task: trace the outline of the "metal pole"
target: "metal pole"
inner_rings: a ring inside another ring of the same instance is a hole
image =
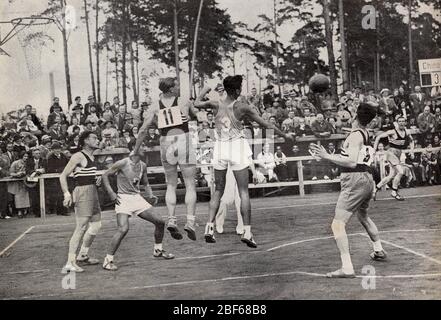
[[[195,31],[193,48],[192,65],[190,76],[190,87],[193,87],[194,77],[195,64],[196,60],[197,43],[200,19],[202,11],[203,5],[204,0],[201,0],[200,3],[198,14],[197,18],[196,23]]]

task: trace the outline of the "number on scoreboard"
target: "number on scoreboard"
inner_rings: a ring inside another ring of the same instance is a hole
[[[168,108],[160,109],[158,115],[158,128],[160,129],[169,127],[174,126],[178,126],[182,124],[182,117],[180,109],[177,105],[176,107],[172,107]]]

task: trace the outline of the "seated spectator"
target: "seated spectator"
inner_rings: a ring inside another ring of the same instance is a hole
[[[269,108],[264,110],[263,109],[262,115],[262,119],[265,121],[269,121],[269,120],[272,115],[270,112]]]
[[[51,128],[54,122],[58,121],[56,122],[61,123],[67,121],[66,117],[62,112],[61,106],[57,105],[53,105],[53,112],[50,113],[47,119],[47,128]],[[56,120],[57,119],[58,119],[60,120]]]
[[[67,143],[69,153],[72,155],[80,151],[81,151],[81,147],[79,144],[79,134],[73,134],[69,139]]]
[[[425,171],[427,175],[427,181],[429,185],[436,185],[440,183],[440,168],[438,164],[438,155],[437,153],[430,150],[424,153],[427,157],[427,160],[425,168]],[[432,148],[432,144],[428,144],[426,148]]]
[[[300,118],[299,121],[299,125],[295,132],[296,136],[301,137],[307,136],[313,134],[309,126],[305,123],[305,119],[304,118]]]
[[[73,124],[74,120],[75,118],[76,120],[77,125],[83,125],[85,124],[86,116],[82,113],[83,107],[80,105],[76,105],[71,109],[71,113],[69,119],[68,118],[69,123]]]
[[[306,161],[305,170],[306,175],[312,180],[314,181],[322,177],[326,180],[329,180],[329,178],[326,174],[325,169],[326,164],[320,159],[313,159]],[[311,144],[310,143],[309,148],[310,149],[311,148]]]
[[[213,129],[210,129],[207,121],[203,121],[202,123],[202,127],[198,132],[199,142],[202,143],[203,143],[207,141],[213,141],[214,139],[214,133]]]
[[[44,135],[41,140],[41,144],[39,147],[42,159],[47,159],[48,156],[50,151],[51,151],[52,141],[51,137],[47,135]]]
[[[338,134],[342,132],[340,127],[337,126],[337,122],[336,118],[331,116],[332,117],[329,117],[327,121],[329,124],[329,126],[331,134]]]
[[[60,102],[58,97],[54,97],[52,106],[50,107],[49,112],[49,113],[53,113],[57,107],[62,113],[62,108],[59,102]]]
[[[53,140],[59,141],[63,141],[63,136],[61,132],[59,123],[53,123],[49,130],[48,134],[51,138]]]
[[[101,149],[109,150],[120,146],[120,138],[115,138],[109,133],[105,133],[102,137],[102,141],[100,142],[99,147]],[[121,142],[123,148],[124,146],[124,142],[122,141]],[[126,145],[125,147],[127,147],[127,143]]]
[[[112,139],[115,139],[119,137],[119,133],[117,129],[114,126],[114,124],[112,120],[107,120],[109,121],[104,122],[103,127],[102,133],[101,133],[103,137],[105,136],[109,136],[109,133]]]
[[[114,119],[114,114],[111,107],[110,102],[106,101],[104,104],[104,110],[102,115],[102,119],[104,122],[109,121],[113,121]],[[140,116],[141,118],[141,114],[140,112]]]
[[[274,159],[276,166],[274,170],[277,176],[280,181],[287,181],[289,180],[288,173],[287,159],[280,146],[276,146],[276,151],[274,155]]]
[[[399,103],[399,106],[396,113],[395,112],[394,116],[398,115],[403,116],[406,120],[410,120],[408,119],[413,116],[412,109],[411,111],[411,107],[408,103],[407,105],[405,100],[404,100]]]
[[[101,139],[101,130],[97,123],[98,122],[92,122],[88,120],[85,124],[85,130],[90,131],[97,135],[98,139]]]
[[[126,148],[132,151],[136,143],[136,139],[132,136],[129,130],[123,130],[122,135],[123,136],[119,138],[118,145],[119,148]]]
[[[326,170],[325,178],[327,176],[332,180],[336,178],[340,175],[339,168],[338,166],[333,163],[329,162],[328,162]],[[338,153],[333,142],[330,142],[329,141],[327,150],[329,154],[336,154]]]
[[[418,115],[417,121],[418,127],[422,133],[425,133],[434,131],[435,123],[435,119],[434,115],[430,113],[430,107],[426,106],[423,112]]]
[[[34,131],[38,131],[42,132],[43,128],[43,127],[39,118],[33,112],[33,107],[30,105],[26,105],[25,108],[25,112],[27,116],[27,120],[30,120],[36,128]]]
[[[93,123],[98,123],[101,117],[96,108],[96,106],[97,105],[93,104],[89,106],[89,112],[87,116],[86,117],[86,122],[89,121]]]
[[[39,148],[34,148],[30,151],[32,152],[32,156],[27,159],[26,166],[26,176],[27,176],[26,180],[31,182],[32,184],[31,188],[29,189],[29,193],[31,205],[31,211],[36,217],[40,217],[40,200],[39,193],[40,189],[38,183],[33,184],[34,180],[40,175],[45,173],[45,168],[47,167],[47,163],[46,159],[41,159],[41,154]]]
[[[290,111],[288,114],[288,118],[282,121],[281,127],[284,132],[294,132],[294,121],[295,115],[294,111]]]
[[[146,147],[151,148],[157,146],[159,146],[160,142],[159,141],[160,137],[159,134],[156,133],[156,129],[154,128],[149,128],[147,136],[145,138],[144,142],[146,146]]]
[[[207,120],[208,126],[210,129],[214,129],[215,127],[215,123],[214,116],[212,112],[208,112],[207,115]]]
[[[14,136],[13,141],[13,150],[17,158],[19,156],[17,155],[22,155],[22,153],[27,152],[26,146],[24,145],[23,138],[20,134],[18,134]]]
[[[264,175],[269,177],[268,178],[269,182],[277,182],[277,177],[274,172],[274,170],[276,166],[274,156],[270,151],[270,147],[269,143],[264,145],[264,150],[260,153],[258,154],[257,158],[256,167],[257,171]]]
[[[69,107],[69,111],[72,112],[72,110],[77,109],[81,109],[82,111],[83,107],[81,103],[81,98],[82,97],[78,96],[76,98],[75,96],[74,103]]]
[[[139,131],[138,127],[136,126],[134,126],[131,131],[132,135],[135,139],[138,139]]]
[[[22,218],[27,215],[30,207],[30,201],[28,189],[25,185],[24,180],[18,181],[8,182],[8,192],[14,196],[14,201],[15,209],[17,210],[18,218]],[[19,159],[15,161],[11,164],[10,171],[9,175],[13,178],[24,178],[26,175],[26,164],[29,158],[29,154],[27,152],[23,152],[19,154]]]
[[[74,128],[78,128],[79,129],[79,133],[81,133],[85,130],[84,129],[83,125],[80,124],[78,118],[72,118],[72,120],[71,125],[67,128],[67,132],[68,136],[71,136],[74,132]]]
[[[97,115],[98,119],[101,117],[102,111],[101,106],[97,103],[96,102],[95,97],[92,95],[91,94],[88,98],[88,104],[87,102],[84,106],[84,113],[86,117],[86,118],[90,115],[94,113]],[[94,109],[91,108],[94,107]]]
[[[298,105],[299,114],[304,117],[308,117],[307,116],[305,113],[305,109],[309,110],[309,113],[312,113],[317,114],[317,110],[314,105],[310,102],[308,101],[308,97],[302,95],[300,103]]]
[[[278,99],[276,99],[273,105],[273,106],[275,110],[275,115],[274,115],[278,124],[280,125],[288,116],[288,114],[283,105]]]
[[[438,108],[435,108],[434,120],[434,124],[435,132],[440,133],[441,131],[441,108],[437,107]]]
[[[303,111],[303,117],[305,121],[306,125],[308,125],[310,127],[312,123],[315,119],[315,114],[311,112],[311,109],[307,108],[306,107]]]
[[[316,119],[311,125],[311,129],[314,135],[319,138],[325,138],[330,136],[331,134],[332,129],[328,122],[326,122],[322,114],[318,113]]]
[[[389,89],[385,88],[380,91],[381,98],[379,101],[379,108],[383,114],[387,115],[388,116],[392,116],[396,113],[398,108],[394,101],[394,99],[390,96],[390,92]]]
[[[126,107],[124,104],[120,106],[117,114],[115,114],[115,118],[114,116],[116,128],[118,131],[122,131],[124,128],[126,124],[126,120],[129,118],[132,118],[131,114],[130,114],[126,111]]]

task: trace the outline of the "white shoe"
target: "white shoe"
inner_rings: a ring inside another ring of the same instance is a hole
[[[239,235],[243,235],[245,231],[244,232],[244,228],[243,225],[238,225],[236,228],[236,233]]]
[[[71,272],[74,272],[79,273],[84,272],[84,269],[83,269],[76,264],[77,263],[71,262],[69,262],[63,267],[62,272],[64,274]]]
[[[312,179],[313,181],[317,180],[317,177],[314,176]]]
[[[330,178],[329,177],[325,175],[324,178],[324,180],[329,180]]]
[[[115,271],[119,269],[118,268],[114,263],[113,261],[108,261],[110,260],[105,259],[103,265],[103,269],[111,271]]]
[[[4,218],[7,219],[11,219],[11,216],[6,215]]]

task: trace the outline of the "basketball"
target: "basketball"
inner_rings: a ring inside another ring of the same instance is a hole
[[[317,74],[313,76],[310,79],[308,84],[311,91],[315,93],[320,93],[325,91],[329,89],[330,83],[330,81],[328,77],[322,74]]]

